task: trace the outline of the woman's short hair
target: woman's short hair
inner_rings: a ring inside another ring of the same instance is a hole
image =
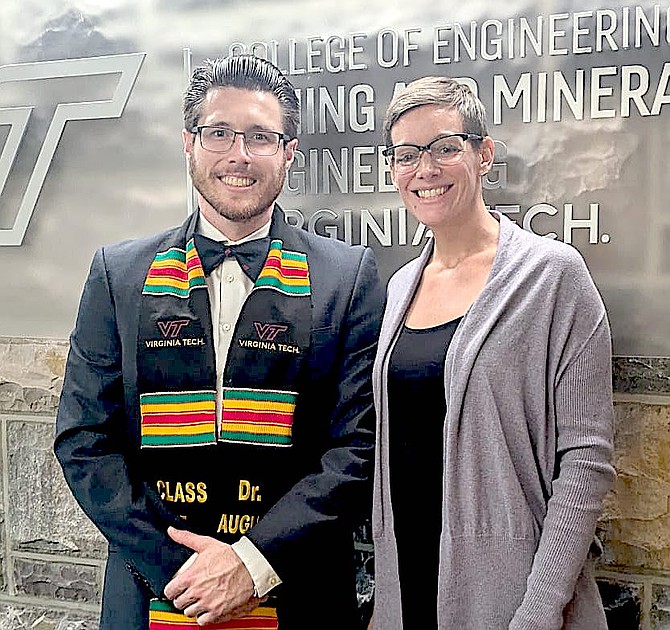
[[[400,117],[410,110],[423,105],[441,105],[453,109],[460,114],[463,122],[463,132],[484,136],[488,136],[486,113],[482,103],[467,86],[451,78],[442,76],[430,76],[418,79],[409,83],[406,87],[395,94],[387,109],[383,124],[383,141],[387,147],[392,145],[391,130]]]

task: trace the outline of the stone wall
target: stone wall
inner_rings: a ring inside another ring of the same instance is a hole
[[[73,500],[52,451],[55,413],[62,384],[67,344],[63,341],[0,338],[0,494],[0,628],[10,630],[27,628],[39,630],[87,630],[96,628],[106,546],[103,539]]]
[[[605,549],[599,571],[601,591],[608,607],[611,628],[654,630],[670,628],[670,359],[617,358],[614,365],[615,408],[616,415],[615,464],[618,474],[617,483],[607,499],[600,530]]]
[[[106,546],[102,537],[83,514],[69,493],[52,451],[55,414],[62,381],[68,343],[58,340],[0,338],[0,545],[0,629],[73,630],[96,630]],[[599,528],[606,549],[599,567],[599,583],[607,609],[610,627],[624,630],[659,630],[670,626],[670,359],[615,359],[614,378],[616,408],[616,465],[619,475],[616,486],[609,496]],[[363,557],[367,546],[361,547]]]

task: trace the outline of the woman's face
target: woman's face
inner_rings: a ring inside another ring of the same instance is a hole
[[[405,206],[417,220],[432,228],[445,224],[451,224],[467,217],[483,207],[481,183],[481,176],[490,169],[493,158],[493,141],[487,137],[478,145],[470,140],[466,141],[456,162],[448,164],[438,164],[428,151],[422,151],[416,168],[405,168],[399,163],[394,162],[391,167],[392,180],[400,194]],[[424,105],[412,109],[401,116],[390,131],[393,146],[406,143],[424,146],[443,134],[464,132],[461,116],[454,109],[440,105]]]

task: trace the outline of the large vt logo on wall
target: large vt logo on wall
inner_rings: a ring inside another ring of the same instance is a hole
[[[40,193],[67,121],[113,118],[119,118],[124,110],[144,59],[144,52],[118,55],[7,65],[0,67],[0,88],[14,82],[36,81],[72,77],[87,77],[109,74],[119,74],[119,79],[111,99],[82,102],[58,102],[44,138],[33,169],[30,174],[12,226],[0,230],[0,246],[21,246]],[[4,191],[7,180],[18,155],[34,106],[27,105],[0,109],[0,126],[10,125],[9,133],[0,155],[0,196]]]

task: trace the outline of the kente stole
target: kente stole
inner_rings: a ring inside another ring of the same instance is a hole
[[[143,480],[155,489],[167,506],[185,521],[184,528],[231,543],[247,532],[293,483],[293,421],[310,342],[311,292],[307,255],[298,236],[284,223],[282,211],[276,209],[273,216],[269,249],[262,269],[236,323],[223,376],[223,402],[219,420],[216,414],[216,368],[210,305],[205,277],[194,239],[195,216],[183,226],[158,251],[148,271],[141,297],[137,357],[141,420],[141,463]],[[152,602],[150,629],[193,627],[194,623],[161,601]],[[268,608],[261,608],[250,617],[217,628],[276,628],[276,615],[269,617]]]
[[[196,619],[184,616],[167,602],[152,600],[150,605],[149,618],[149,630],[192,630],[204,627],[198,625]],[[275,608],[262,604],[249,614],[243,617],[225,622],[216,623],[205,626],[206,630],[278,630],[278,621]]]

